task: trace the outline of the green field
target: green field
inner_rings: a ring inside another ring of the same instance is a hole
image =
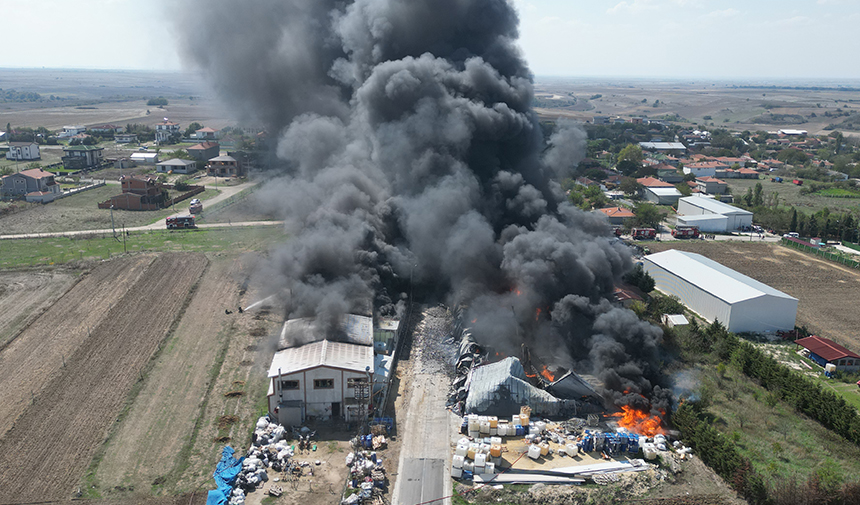
[[[802,187],[794,184],[789,180],[782,183],[772,182],[769,177],[765,179],[726,179],[732,193],[737,201],[747,192],[748,188],[753,188],[759,181],[763,187],[763,192],[766,201],[768,195],[775,192],[779,194],[780,206],[792,207],[807,214],[812,214],[826,207],[836,213],[849,211],[860,212],[860,201],[852,197],[847,198],[838,192],[845,191],[834,188],[813,194],[801,195],[800,191]],[[852,193],[852,195],[860,198],[860,195]],[[831,194],[825,193],[834,191],[838,193]]]
[[[133,232],[124,237],[118,231],[117,238],[112,237],[110,233],[81,238],[53,238],[6,240],[0,242],[0,268],[11,268],[62,264],[78,261],[89,261],[105,259],[128,252],[160,251],[191,251],[210,252],[244,250],[264,250],[269,246],[286,238],[282,228],[278,226],[261,226],[211,229]]]

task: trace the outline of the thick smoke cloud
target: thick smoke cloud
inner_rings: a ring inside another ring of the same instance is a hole
[[[279,139],[280,179],[259,193],[261,203],[284,216],[291,239],[273,253],[266,277],[273,292],[282,293],[293,317],[312,317],[332,329],[341,313],[364,310],[368,299],[381,311],[392,311],[412,281],[421,292],[441,297],[451,304],[466,304],[475,337],[505,353],[518,355],[523,342],[544,360],[600,375],[620,403],[660,393],[656,385],[659,330],[638,320],[633,313],[608,303],[614,285],[631,266],[628,249],[612,241],[606,219],[570,207],[556,180],[570,175],[584,154],[585,133],[566,123],[546,143],[532,108],[533,90],[529,70],[516,44],[518,20],[512,4],[504,0],[306,0],[243,2],[216,0],[198,4],[183,17],[185,54],[243,116],[263,122]]]

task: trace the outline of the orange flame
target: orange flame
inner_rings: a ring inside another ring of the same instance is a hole
[[[543,367],[542,365],[542,370],[540,371],[540,375],[552,383],[555,379],[555,375],[550,372],[545,365]]]
[[[477,319],[476,318],[472,320],[471,323],[473,324],[477,322]]]
[[[535,378],[538,376],[535,374],[530,374],[526,372],[525,375],[529,378]]]
[[[535,321],[538,321],[542,311],[541,307],[536,309]]]
[[[650,437],[659,434],[663,434],[662,421],[660,417],[652,415],[648,412],[635,409],[626,405],[621,407],[623,412],[612,414],[613,417],[620,417],[618,425],[625,428],[629,431]]]

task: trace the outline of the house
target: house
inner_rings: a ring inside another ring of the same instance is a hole
[[[86,132],[86,127],[82,125],[74,125],[70,126],[64,126],[62,132],[59,132],[57,136],[60,138],[70,138],[76,135],[81,134]]]
[[[582,186],[587,187],[598,187],[602,191],[606,191],[607,188],[601,183],[586,177],[579,177],[575,179],[575,183]]]
[[[644,298],[642,292],[635,286],[624,284],[624,285],[615,287],[613,293],[613,298],[615,302],[620,304],[628,309],[634,302],[643,302]]]
[[[120,134],[116,134],[114,137],[115,142],[120,144],[127,143],[134,143],[138,142],[137,134],[123,133]]]
[[[710,161],[703,161],[689,164],[684,166],[683,170],[684,174],[692,174],[697,177],[710,176],[715,176],[718,169],[727,169],[731,167],[721,162],[714,160]]]
[[[826,338],[815,336],[810,336],[794,341],[798,346],[806,349],[810,352],[808,357],[820,365],[826,368],[828,364],[834,365],[837,371],[854,372],[860,370],[860,355],[851,351],[840,345]]]
[[[240,177],[245,175],[244,166],[234,158],[230,156],[219,156],[209,160],[209,162],[206,167],[209,175],[219,177]]]
[[[220,154],[220,145],[216,142],[205,141],[195,145],[191,146],[186,149],[189,155],[197,161],[204,162],[216,157]]]
[[[602,213],[608,217],[610,224],[619,226],[625,224],[634,218],[635,218],[635,214],[629,209],[622,207],[611,207],[594,210],[598,212]]]
[[[129,210],[158,210],[166,205],[165,192],[162,185],[156,179],[149,177],[144,178],[124,176],[120,178],[122,193],[112,197],[108,200],[99,204],[99,208],[111,208]]]
[[[641,178],[637,178],[637,182],[644,187],[649,188],[647,187],[664,188],[668,188],[675,187],[671,184],[652,177],[643,177]]]
[[[67,146],[63,148],[64,154],[62,161],[65,168],[71,170],[84,170],[96,168],[102,163],[104,148],[95,146],[81,145]]]
[[[62,191],[60,185],[56,183],[54,174],[38,168],[36,169],[31,169],[8,175],[2,178],[2,196],[13,197],[25,196],[26,201],[46,203],[62,197]]]
[[[697,188],[698,188],[700,192],[713,195],[717,195],[725,193],[727,190],[728,185],[723,181],[714,177],[706,176],[704,177],[700,177],[696,179]]]
[[[179,123],[168,121],[166,117],[162,122],[156,124],[155,139],[157,143],[162,143],[168,141],[172,135],[181,135]]]
[[[186,174],[195,172],[197,162],[192,160],[187,160],[176,158],[166,161],[157,163],[156,168],[157,172]]]
[[[95,126],[89,128],[89,131],[97,133],[105,134],[114,133],[122,133],[125,131],[125,127],[117,125],[109,124],[104,124]]]
[[[131,154],[130,159],[136,163],[154,165],[159,162],[158,152],[137,152]]]
[[[9,142],[9,150],[6,154],[6,158],[9,160],[17,160],[21,161],[38,160],[41,158],[39,145],[34,142]]]
[[[199,140],[212,140],[216,139],[217,131],[213,129],[208,127],[204,127],[195,131],[191,136],[191,138]]]
[[[753,213],[716,200],[712,198],[701,196],[692,196],[679,199],[677,210],[678,214],[677,225],[696,226],[703,232],[725,233],[747,228],[752,226]]]
[[[683,177],[677,169],[676,167],[664,163],[660,163],[653,168],[657,171],[657,176],[660,180],[670,184],[675,184],[682,181]]]

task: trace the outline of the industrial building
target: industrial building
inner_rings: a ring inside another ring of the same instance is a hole
[[[670,250],[643,257],[643,267],[655,280],[656,289],[667,294],[677,296],[683,304],[709,322],[719,321],[731,332],[769,333],[794,329],[798,303],[797,299],[698,254],[674,250]]]
[[[685,226],[697,226],[701,232],[724,233],[745,229],[752,226],[753,213],[708,197],[695,196],[680,198],[678,202],[678,210],[677,224]]]
[[[815,336],[811,336],[794,341],[797,345],[804,348],[809,351],[808,357],[820,365],[826,368],[828,364],[834,365],[836,370],[840,371],[853,372],[860,370],[860,355],[851,351],[844,347],[826,338]]]

